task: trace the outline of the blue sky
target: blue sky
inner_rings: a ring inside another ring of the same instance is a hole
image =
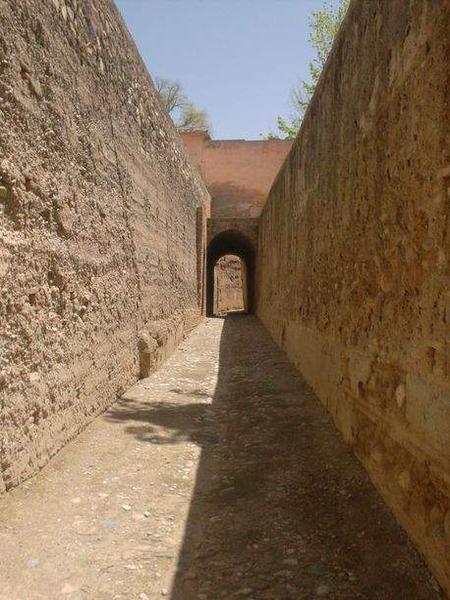
[[[215,139],[243,138],[248,139],[261,139],[260,134],[276,128],[277,115],[289,115],[289,93],[296,81],[307,76],[307,69],[312,53],[308,40],[309,33],[308,24],[309,14],[323,5],[322,0],[115,0],[152,75],[180,81],[188,97],[195,105],[208,111]]]

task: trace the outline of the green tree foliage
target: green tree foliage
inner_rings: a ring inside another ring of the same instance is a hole
[[[206,111],[197,109],[191,102],[187,102],[183,107],[178,121],[177,126],[181,128],[196,129],[210,129],[208,118]]]
[[[158,92],[164,107],[172,119],[177,128],[198,129],[210,129],[208,118],[206,111],[197,109],[193,103],[188,100],[183,91],[182,86],[179,82],[157,77],[155,80],[155,86]]]
[[[290,121],[286,120],[282,116],[278,116],[277,123],[278,133],[270,132],[263,137],[266,139],[293,139],[297,134],[299,127],[301,121],[296,119],[298,118],[292,117]]]
[[[339,0],[337,7],[331,0],[324,0],[322,8],[318,11],[312,13],[309,23],[310,29],[309,41],[315,52],[315,56],[309,64],[309,81],[301,81],[292,89],[290,100],[293,111],[289,118],[278,117],[277,127],[278,133],[271,132],[266,135],[266,139],[292,139],[296,136],[307,107],[312,97],[324,66],[333,44],[334,39],[337,33],[348,8],[350,0]]]

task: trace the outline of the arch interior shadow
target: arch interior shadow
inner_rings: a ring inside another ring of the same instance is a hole
[[[255,267],[255,251],[253,245],[247,237],[237,230],[228,230],[219,234],[211,240],[208,247],[207,260],[207,316],[214,316],[214,268],[218,260],[224,256],[229,255],[234,255],[241,259],[242,266],[245,270],[245,275],[246,289],[244,292],[244,304],[245,312],[252,313],[254,309]]]

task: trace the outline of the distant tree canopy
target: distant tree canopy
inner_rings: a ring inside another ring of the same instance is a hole
[[[193,103],[187,99],[183,91],[182,86],[178,81],[172,81],[167,79],[155,77],[155,86],[158,92],[162,102],[177,128],[200,129],[210,129],[208,116],[206,111],[197,109]]]
[[[331,0],[324,0],[322,8],[318,11],[312,13],[309,23],[310,29],[309,41],[315,51],[316,55],[308,65],[310,81],[300,80],[291,91],[290,101],[292,108],[292,115],[288,118],[279,116],[277,122],[278,133],[270,132],[263,137],[267,139],[292,139],[297,135],[300,125],[307,107],[314,93],[315,89],[339,28],[349,6],[350,0],[339,0],[338,5],[334,5]]]

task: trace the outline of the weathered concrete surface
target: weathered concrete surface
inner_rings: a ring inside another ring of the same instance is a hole
[[[386,499],[450,594],[450,234],[448,116],[450,14],[448,2],[442,0],[379,2],[362,0],[353,2],[290,155],[275,182],[260,221],[257,266],[257,312],[273,336],[310,383],[369,472]]]
[[[163,111],[148,75],[130,37],[111,0],[0,0],[0,213],[1,217],[0,260],[1,291],[0,306],[0,493],[35,472],[94,416],[106,408],[139,374],[151,372],[199,320],[204,270],[206,220],[209,197],[199,177],[190,170],[182,143]]]
[[[198,169],[212,197],[211,214],[212,218],[255,218],[259,216],[273,180],[292,146],[292,140],[212,140],[206,130],[181,130],[181,136],[192,162]]]
[[[224,320],[212,319],[193,332],[161,370],[128,391],[123,399],[89,426],[36,477],[0,499],[1,600],[83,600],[142,600],[169,597],[175,600],[252,598],[256,600],[297,600],[324,597],[334,600],[434,600],[440,598],[426,569],[367,478],[365,472],[339,436],[326,413],[254,317],[237,317]]]

